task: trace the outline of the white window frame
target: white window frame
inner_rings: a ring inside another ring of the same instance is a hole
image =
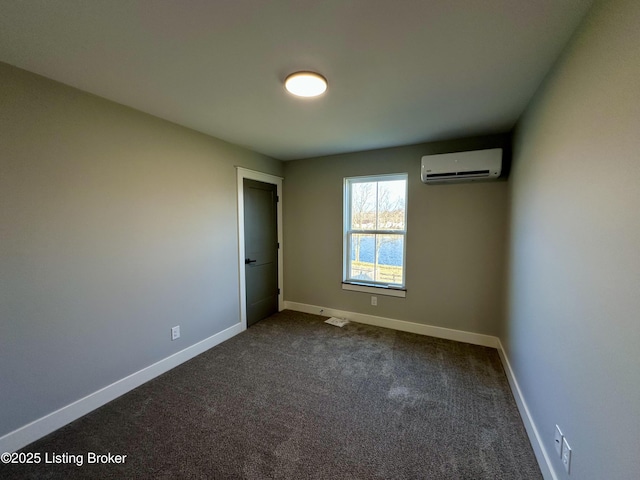
[[[346,290],[400,297],[406,297],[406,255],[408,187],[408,173],[403,173],[355,177],[348,177],[344,179],[343,213],[343,276],[342,289]],[[352,230],[351,211],[351,186],[355,183],[392,181],[405,180],[404,230]],[[373,281],[362,281],[349,278],[351,251],[351,244],[350,239],[353,234],[360,234],[383,235],[387,234],[398,235],[403,235],[402,284],[391,284]]]

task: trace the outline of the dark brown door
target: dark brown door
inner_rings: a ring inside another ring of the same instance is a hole
[[[245,272],[247,325],[248,327],[278,311],[278,249],[277,226],[277,189],[276,185],[248,179],[243,179],[244,201]]]

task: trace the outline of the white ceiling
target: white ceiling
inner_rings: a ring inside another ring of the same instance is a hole
[[[0,60],[165,119],[284,160],[507,131],[512,128],[588,8],[592,0],[146,0],[0,0]],[[329,90],[322,98],[302,100],[286,95],[282,83],[287,74],[297,70],[313,70],[321,73],[329,80]]]

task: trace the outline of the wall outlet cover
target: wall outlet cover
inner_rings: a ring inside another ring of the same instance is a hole
[[[562,457],[562,453],[563,435],[558,425],[556,425],[555,428],[554,443],[555,449],[559,458],[561,458]]]
[[[171,332],[171,339],[172,341],[178,339],[180,336],[180,327],[178,326],[174,326],[176,327],[172,327]]]

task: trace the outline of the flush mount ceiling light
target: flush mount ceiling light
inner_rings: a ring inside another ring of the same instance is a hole
[[[305,72],[296,72],[288,76],[285,80],[285,87],[288,92],[294,95],[302,97],[314,97],[323,94],[327,88],[327,82],[325,78],[317,73],[304,71]]]

